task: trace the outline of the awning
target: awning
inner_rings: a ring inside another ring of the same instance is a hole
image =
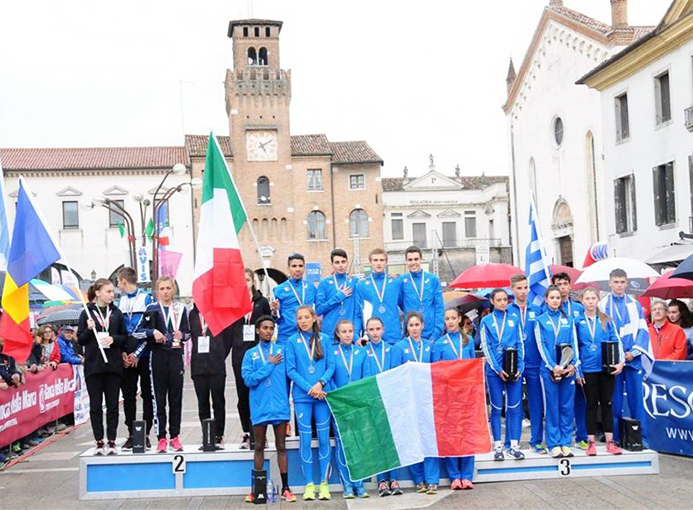
[[[691,255],[693,255],[693,243],[689,243],[685,244],[674,244],[664,249],[644,262],[648,264],[653,265],[670,265],[674,266],[687,258]]]

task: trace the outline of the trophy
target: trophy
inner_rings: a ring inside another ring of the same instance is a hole
[[[517,349],[513,348],[508,348],[504,350],[503,363],[503,371],[508,374],[507,381],[511,382],[516,380],[516,374],[518,370],[518,353]]]
[[[601,346],[602,348],[602,361],[603,371],[608,374],[612,374],[613,370],[614,370],[612,366],[618,364],[618,343],[609,341],[610,342],[602,342]]]
[[[573,360],[574,352],[570,344],[560,344],[556,346],[557,352],[557,360],[559,360],[558,365],[561,369],[565,369],[571,362]],[[551,376],[554,381],[558,381],[562,380],[562,376],[555,376],[552,371]]]

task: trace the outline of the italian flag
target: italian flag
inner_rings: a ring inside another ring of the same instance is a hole
[[[224,329],[246,314],[252,311],[252,305],[245,281],[244,266],[239,247],[238,234],[248,219],[238,191],[234,183],[216,138],[210,133],[204,173],[193,287],[192,292],[194,301],[205,319],[212,334],[216,336]]]
[[[473,360],[447,361],[431,364],[410,362],[396,368],[348,385],[327,394],[327,401],[335,418],[342,442],[351,480],[361,480],[386,471],[420,462],[427,457],[457,457],[489,452],[491,445],[487,421],[484,385],[483,358]]]

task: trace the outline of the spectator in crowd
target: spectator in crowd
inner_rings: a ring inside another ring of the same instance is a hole
[[[2,353],[2,349],[4,346],[4,339],[0,337],[0,390],[5,390],[13,386],[17,387],[21,384],[23,379],[21,371],[17,368],[14,358]]]
[[[60,363],[60,351],[55,341],[55,332],[51,325],[43,325],[38,329],[38,334],[43,353],[43,359],[47,361],[51,368],[56,369],[58,364]]]
[[[680,326],[683,330],[686,336],[687,342],[687,355],[686,359],[693,360],[693,314],[685,303],[678,299],[672,299],[668,305],[668,318],[671,323]]]
[[[67,325],[62,328],[56,342],[59,348],[60,356],[60,363],[67,363],[73,365],[79,365],[83,363],[83,357],[75,352],[74,344],[76,327],[69,325]]]
[[[687,343],[685,333],[681,327],[670,322],[667,317],[667,305],[661,301],[657,301],[651,306],[652,316],[652,322],[649,327],[650,340],[653,352],[656,360],[685,360],[687,352]]]

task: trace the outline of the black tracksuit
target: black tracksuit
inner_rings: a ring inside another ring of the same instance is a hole
[[[107,329],[100,324],[95,304],[89,303],[87,307],[90,313],[89,318],[84,310],[80,315],[78,329],[78,343],[84,347],[84,367],[86,383],[90,401],[90,416],[94,437],[98,441],[102,441],[104,436],[103,423],[103,413],[102,409],[104,397],[106,405],[106,435],[109,440],[116,440],[118,421],[118,404],[120,388],[123,372],[122,352],[127,338],[127,333],[122,314],[118,308],[111,304],[106,308],[101,309],[102,315],[105,319],[107,312],[107,308],[111,310]],[[104,349],[108,363],[104,362],[94,331],[87,327],[87,318],[94,319],[96,332],[106,332],[114,339],[110,347]]]
[[[195,305],[189,315],[192,346],[191,365],[191,373],[198,402],[198,413],[200,421],[210,418],[210,395],[214,413],[216,436],[223,436],[225,428],[225,399],[226,359],[231,350],[233,340],[231,327],[226,328],[218,336],[212,336],[208,330],[203,330],[199,311]],[[200,353],[199,337],[209,337],[209,347],[207,353]]]
[[[252,300],[253,308],[249,320],[244,317],[233,323],[231,326],[233,340],[232,357],[232,365],[234,373],[238,400],[237,407],[240,418],[243,431],[249,434],[251,433],[250,409],[249,398],[249,390],[245,384],[241,374],[243,358],[246,351],[258,344],[257,334],[255,334],[255,340],[251,342],[243,342],[243,325],[249,325],[254,328],[256,320],[263,315],[270,315],[271,311],[268,300],[258,290],[254,295]]]
[[[154,302],[148,306],[138,327],[135,336],[142,333],[146,337],[151,349],[149,359],[154,398],[154,427],[158,439],[166,438],[167,417],[166,410],[166,404],[168,399],[169,411],[168,418],[169,434],[170,439],[179,437],[181,425],[184,375],[183,347],[174,349],[173,345],[174,321],[170,320],[167,325],[159,303]],[[190,341],[190,333],[187,309],[180,303],[173,303],[178,310],[179,322],[178,329],[183,335],[181,342]],[[166,336],[164,343],[157,343],[154,339],[154,330],[158,330]],[[165,308],[165,313],[170,313],[169,309]]]

